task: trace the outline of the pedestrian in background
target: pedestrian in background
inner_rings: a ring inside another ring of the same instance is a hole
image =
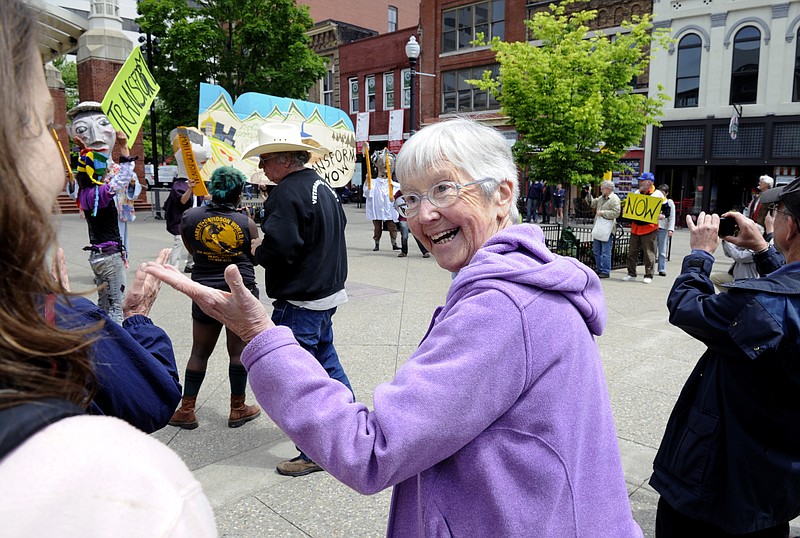
[[[552,187],[546,182],[542,182],[542,186],[540,204],[540,210],[542,217],[542,223],[549,224],[550,222],[551,209],[552,195]]]
[[[528,180],[528,189],[526,207],[526,218],[525,222],[530,223],[538,223],[538,214],[543,185],[539,179],[533,180]]]
[[[230,291],[223,275],[226,267],[231,264],[237,265],[247,288],[255,297],[259,297],[250,242],[258,237],[258,228],[249,216],[237,210],[246,180],[244,174],[232,167],[225,166],[215,169],[207,186],[211,200],[205,205],[185,211],[182,217],[180,231],[186,249],[193,259],[192,280],[219,290]],[[206,374],[209,359],[217,344],[223,325],[203,312],[194,302],[191,307],[192,327],[192,346],[184,377],[184,390],[180,408],[176,410],[169,424],[185,429],[195,429],[199,425],[196,414],[196,400]],[[230,407],[228,426],[232,428],[238,427],[258,417],[260,413],[259,406],[245,404],[247,373],[241,362],[240,356],[245,343],[226,326],[226,346],[229,357]]]
[[[675,227],[676,209],[673,200],[669,198],[669,187],[666,183],[659,186],[659,190],[664,194],[665,200],[662,204],[658,220],[657,246],[658,252],[658,272],[659,276],[667,276],[666,269],[667,253],[669,240],[673,235]]]
[[[401,210],[405,203],[402,197],[402,192],[399,188],[395,193],[395,204],[398,209],[399,218],[398,223],[398,228],[401,234],[401,252],[397,257],[407,257],[408,253],[408,240],[409,232],[407,219],[403,214]],[[415,241],[422,254],[423,258],[429,258],[430,254],[421,242],[414,236]]]
[[[558,222],[563,222],[563,211],[565,195],[565,190],[560,182],[559,182],[553,192],[553,206],[555,213],[555,217]]]
[[[600,188],[602,196],[592,199],[591,206],[596,212],[595,223],[592,231],[593,239],[593,249],[597,275],[601,278],[609,278],[612,265],[613,246],[616,228],[616,220],[619,216],[621,211],[621,203],[619,198],[614,192],[614,182],[606,180],[602,182]]]
[[[265,268],[267,294],[273,301],[272,323],[289,328],[300,346],[312,355],[328,376],[347,388],[349,402],[354,398],[350,382],[341,364],[334,342],[332,319],[338,307],[348,301],[345,285],[348,269],[345,236],[346,216],[334,190],[305,164],[313,157],[325,156],[326,151],[312,140],[301,136],[300,126],[283,123],[263,125],[258,129],[258,141],[245,151],[244,158],[259,156],[261,168],[270,180],[277,184],[267,200],[264,220],[262,224],[263,240],[256,239],[251,243],[256,261]],[[280,462],[275,469],[280,475],[301,476],[324,470],[302,451],[297,457]]]
[[[632,220],[631,225],[629,250],[627,260],[627,274],[621,280],[626,281],[634,281],[637,277],[637,269],[639,254],[643,252],[645,271],[643,283],[648,284],[652,283],[656,261],[658,224],[641,221]],[[639,189],[638,193],[655,197],[665,198],[664,193],[654,187],[654,174],[645,171],[638,179]],[[627,198],[626,203],[631,199]]]
[[[754,221],[759,225],[764,226],[768,208],[762,208],[760,201],[760,197],[768,190],[774,187],[774,179],[768,175],[763,175],[759,177],[757,190],[744,212],[744,215]]]

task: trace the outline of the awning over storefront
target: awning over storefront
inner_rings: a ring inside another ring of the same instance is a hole
[[[88,29],[88,20],[65,9],[48,3],[36,2],[31,4],[39,22],[38,46],[44,62],[49,61],[56,57],[75,51],[78,46],[78,39]]]

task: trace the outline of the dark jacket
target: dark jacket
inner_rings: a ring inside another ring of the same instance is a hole
[[[166,226],[167,231],[173,235],[179,235],[182,215],[187,210],[192,207],[194,202],[192,195],[186,203],[181,203],[181,198],[189,188],[187,178],[176,177],[173,181],[168,197],[163,206]]]
[[[149,318],[139,315],[132,316],[124,320],[121,326],[109,319],[105,313],[92,302],[82,297],[72,297],[69,304],[61,302],[56,305],[56,323],[61,328],[83,328],[93,325],[101,320],[105,323],[91,351],[98,383],[98,391],[88,410],[90,414],[114,416],[123,420],[145,432],[150,433],[164,427],[171,417],[181,397],[181,389],[171,341],[164,331],[153,324]]]
[[[266,292],[271,299],[310,301],[324,298],[343,290],[347,274],[347,262],[345,236],[346,217],[335,192],[310,168],[288,174],[273,190],[265,203],[265,217],[262,223],[263,241],[255,253],[256,262],[266,268]]]
[[[785,523],[800,515],[800,321],[800,261],[780,268],[782,257],[771,247],[768,252],[755,256],[760,274],[770,273],[766,278],[737,281],[727,293],[716,295],[709,277],[714,257],[697,250],[684,259],[682,274],[676,279],[668,300],[670,322],[708,346],[683,388],[670,418],[654,463],[654,472],[649,482],[673,508],[692,518],[708,522],[734,534],[748,533]]]

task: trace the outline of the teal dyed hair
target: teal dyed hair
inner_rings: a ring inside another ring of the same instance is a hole
[[[219,203],[230,203],[234,204],[238,202],[247,179],[243,173],[234,167],[226,166],[216,168],[213,172],[208,185],[208,190],[214,202]]]

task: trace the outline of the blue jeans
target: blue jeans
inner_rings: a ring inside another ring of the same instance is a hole
[[[90,266],[95,276],[94,281],[98,288],[98,306],[105,311],[110,318],[121,325],[123,318],[121,305],[123,299],[126,282],[126,272],[124,261],[121,253],[104,254],[99,252],[92,252],[89,259]]]
[[[302,347],[314,356],[327,372],[330,378],[337,380],[348,388],[355,399],[353,390],[347,377],[341,365],[333,343],[332,318],[337,308],[321,311],[315,311],[296,306],[284,300],[274,300],[273,305],[272,321],[277,325],[285,326],[290,328],[295,338]],[[301,450],[300,457],[306,461],[311,461]]]
[[[311,310],[296,306],[284,300],[275,300],[273,306],[272,321],[277,325],[289,327],[298,343],[318,360],[330,377],[342,383],[353,393],[349,380],[340,363],[339,358],[333,343],[332,318],[337,308],[321,311]]]
[[[666,273],[666,260],[667,256],[668,234],[669,234],[668,230],[659,228],[657,236],[657,258],[658,260],[657,265],[659,273]]]
[[[593,240],[593,252],[595,258],[597,273],[610,274],[611,268],[611,259],[613,247],[614,235],[610,236],[608,241],[603,242],[598,240]]]
[[[407,221],[401,220],[397,222],[397,227],[400,232],[401,236],[401,252],[408,255],[408,244],[409,230],[408,226]],[[414,237],[415,240],[422,254],[424,254],[428,252],[426,248]]]
[[[532,218],[534,223],[538,222],[537,212],[538,210],[539,200],[528,197],[526,205],[526,222],[530,223]]]

